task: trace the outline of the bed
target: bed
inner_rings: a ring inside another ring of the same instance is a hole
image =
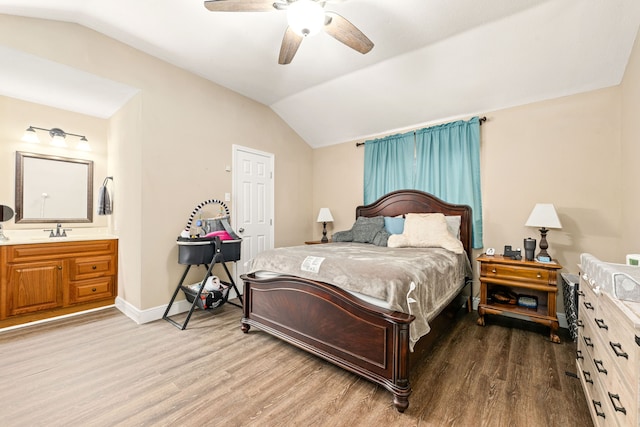
[[[412,324],[416,318],[413,314],[383,307],[326,281],[288,274],[278,271],[258,271],[240,276],[244,282],[243,332],[248,333],[252,326],[270,334],[382,386],[393,394],[393,404],[402,413],[408,408],[411,391],[409,376],[411,363],[422,357],[436,337],[456,320],[444,306],[452,306],[455,310],[462,306],[462,299],[470,309],[470,297],[462,297],[465,285],[470,285],[471,243],[471,207],[446,203],[432,195],[414,190],[402,190],[387,194],[372,204],[356,207],[355,218],[397,217],[412,213],[441,213],[450,217],[460,217],[459,238],[464,250],[463,256],[468,274],[460,280],[456,289],[428,322],[430,331],[415,344],[412,340]],[[334,244],[314,245],[319,250]]]

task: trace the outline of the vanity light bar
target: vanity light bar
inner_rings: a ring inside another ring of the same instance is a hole
[[[86,136],[63,131],[61,128],[55,128],[47,129],[34,126],[29,126],[26,130],[22,138],[22,141],[30,143],[40,143],[40,140],[37,134],[36,130],[39,130],[48,132],[51,138],[50,144],[59,147],[67,147],[66,140],[66,136],[70,135],[81,138],[75,149],[86,151],[92,151]]]

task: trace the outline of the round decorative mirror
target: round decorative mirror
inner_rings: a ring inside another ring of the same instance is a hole
[[[0,205],[0,223],[3,222],[7,221],[13,218],[14,214],[14,212],[12,208],[8,206],[4,205]],[[4,241],[9,240],[3,233],[2,224],[0,224],[0,241]]]

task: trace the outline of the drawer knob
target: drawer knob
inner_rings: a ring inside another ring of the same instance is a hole
[[[594,347],[593,343],[592,342],[590,337],[583,336],[583,340],[584,340],[586,346],[590,347]]]
[[[491,272],[494,274],[498,273],[497,272],[497,271],[494,267]]]
[[[621,412],[626,415],[626,410],[622,405],[618,394],[613,394],[610,392],[608,392],[609,397],[613,406],[616,411]]]
[[[627,359],[629,358],[627,353],[622,350],[622,345],[619,343],[614,343],[610,341],[609,343],[610,345],[617,357],[623,357]]]
[[[594,361],[595,366],[599,373],[603,373],[607,376],[608,372],[604,367],[603,363],[601,360],[593,359]]]
[[[583,297],[585,296],[585,293],[584,292],[579,290],[578,292],[577,290],[577,295]]]
[[[589,302],[584,302],[583,305],[584,305],[586,309],[593,310],[594,310],[594,309],[593,305]]]
[[[94,264],[92,267],[93,270],[96,270],[97,268],[96,264],[95,266]]]
[[[92,288],[92,292],[96,292],[97,289],[96,288]]]
[[[601,319],[595,318],[595,322],[600,329],[603,329],[608,330],[608,326],[605,323],[603,319]]]
[[[582,351],[581,350],[577,350],[576,355],[576,359],[579,360],[584,360],[584,358],[582,354]]]
[[[577,324],[578,327],[584,327],[584,322],[580,319],[579,319],[576,324]]]
[[[542,276],[540,272],[537,273],[537,278],[542,278]]]
[[[601,411],[602,406],[601,402],[593,400],[592,400],[596,414],[599,416],[603,418],[605,418],[605,413]]]
[[[583,375],[585,379],[585,382],[592,384],[593,384],[593,380],[591,378],[590,372],[582,370],[583,374]]]

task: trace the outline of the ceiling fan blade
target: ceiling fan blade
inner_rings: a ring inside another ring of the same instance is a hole
[[[226,12],[251,12],[274,11],[274,0],[204,0],[204,6],[210,11],[219,12],[217,11]]]
[[[374,43],[359,30],[359,29],[346,19],[334,12],[326,12],[326,21],[324,29],[328,34],[349,47],[363,54],[367,53],[374,47]]]
[[[297,34],[289,27],[287,27],[282,42],[278,63],[282,65],[289,64],[293,59],[303,39],[303,37]]]

